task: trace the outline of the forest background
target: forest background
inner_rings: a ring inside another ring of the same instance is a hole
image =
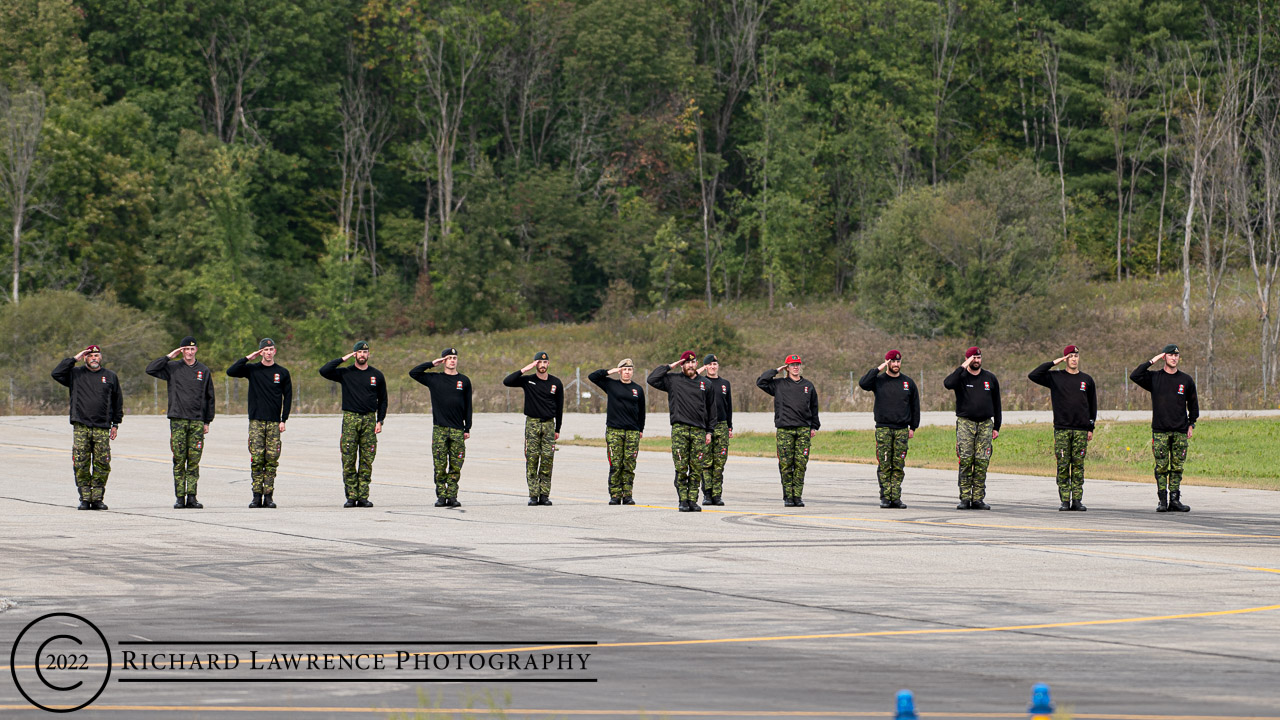
[[[567,381],[630,354],[644,367],[669,362],[681,348],[719,353],[747,409],[765,409],[749,381],[793,349],[805,355],[828,409],[870,409],[851,382],[892,346],[902,349],[931,409],[948,405],[939,383],[969,344],[981,342],[1014,408],[1047,408],[1047,395],[1017,378],[1070,343],[1081,345],[1105,407],[1145,407],[1124,376],[1167,342],[1179,343],[1207,408],[1277,407],[1280,333],[1280,4],[1258,0],[254,0],[0,0],[0,217],[12,240],[11,276],[0,311],[0,376],[9,379],[8,412],[63,412],[66,394],[47,377],[56,361],[95,341],[124,380],[131,413],[159,410],[159,389],[140,370],[190,332],[216,372],[271,335],[296,376],[304,411],[334,411],[337,389],[312,371],[362,337],[375,341],[374,363],[396,379],[394,411],[421,411],[427,401],[403,373],[448,345],[462,347],[481,410],[517,409],[496,380],[545,348]],[[239,412],[243,392],[219,377],[220,404]],[[575,387],[575,408],[599,410],[599,398]]]

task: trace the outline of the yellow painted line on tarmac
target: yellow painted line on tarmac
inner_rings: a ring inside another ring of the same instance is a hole
[[[888,717],[893,713],[881,711],[817,711],[795,710],[765,711],[753,710],[633,710],[513,708],[502,708],[501,716],[525,715],[534,716],[567,716],[613,718],[691,717],[698,718],[881,718]],[[141,712],[243,713],[318,713],[455,715],[473,716],[484,711],[473,708],[424,708],[418,707],[376,708],[283,706],[167,705],[92,705],[92,711]],[[1280,716],[1174,715],[1074,713],[1071,717],[1083,720],[1280,720]],[[942,719],[953,718],[995,719],[1004,718],[1027,718],[1027,713],[935,712],[918,712],[921,717]],[[32,710],[31,705],[0,705],[0,710]],[[72,706],[49,706],[56,709]]]
[[[1257,607],[1170,615],[1104,619],[987,627],[959,628],[926,628],[856,632],[696,639],[579,644],[546,645],[459,650],[444,650],[434,653],[440,655],[511,653],[587,648],[591,649],[707,645],[836,639],[938,635],[954,635],[1101,626],[1238,615],[1280,610],[1280,604]],[[269,646],[271,642],[246,640],[245,645]],[[382,658],[396,658],[396,653],[382,653]],[[16,668],[23,670],[34,669],[34,665],[23,665]],[[104,667],[105,663],[95,663],[87,667]],[[0,666],[0,671],[8,670],[8,667]]]

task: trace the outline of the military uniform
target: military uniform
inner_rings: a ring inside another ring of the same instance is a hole
[[[724,470],[727,460],[727,454],[733,427],[733,405],[731,383],[723,377],[708,378],[715,399],[716,419],[712,432],[712,441],[708,447],[702,484],[704,500],[707,504],[722,505]],[[719,361],[712,355],[703,360],[703,365]]]
[[[166,355],[149,363],[146,369],[147,374],[166,381],[168,389],[168,405],[167,416],[170,422],[170,443],[173,462],[174,491],[176,497],[175,508],[203,508],[197,498],[200,461],[202,456],[205,427],[213,421],[215,414],[215,394],[211,370],[198,360],[188,365],[184,359],[171,359]],[[179,347],[195,347],[195,339],[187,336]]]
[[[76,366],[74,358],[64,358],[52,372],[52,378],[69,389],[70,410],[69,417],[73,430],[72,456],[74,477],[80,501],[80,509],[107,510],[104,503],[105,487],[111,468],[110,433],[123,419],[123,398],[117,374],[100,366],[97,370]],[[96,346],[89,346],[91,352],[100,352]]]
[[[1154,470],[1158,499],[1157,512],[1176,511],[1186,512],[1191,509],[1181,502],[1180,487],[1189,446],[1189,435],[1199,417],[1198,394],[1194,378],[1180,370],[1170,373],[1164,368],[1152,370],[1153,362],[1144,362],[1131,373],[1130,378],[1134,383],[1151,393],[1153,413],[1152,430],[1152,447],[1154,459]],[[1177,346],[1169,345],[1164,349],[1164,354],[1179,354]]]
[[[774,421],[776,430],[776,443],[782,489],[785,506],[804,507],[802,498],[812,436],[820,427],[818,398],[815,385],[807,379],[792,380],[789,376],[775,377],[778,371],[772,368],[763,372],[757,380],[757,386],[775,399]],[[801,360],[796,356],[788,356],[787,365]]]
[[[634,380],[627,382],[609,377],[607,370],[599,369],[589,374],[587,379],[602,389],[608,400],[606,410],[606,451],[609,464],[608,489],[611,504],[634,504],[633,491],[636,464],[641,436],[644,430],[646,417],[646,399],[642,385]],[[626,367],[633,367],[628,359],[624,361]]]
[[[541,379],[537,374],[523,375],[518,369],[504,378],[503,383],[506,387],[521,388],[524,393],[526,478],[530,500],[528,505],[552,505],[550,498],[551,477],[554,463],[555,441],[562,424],[564,396],[564,384],[558,377],[551,375]],[[534,362],[549,359],[545,351],[534,355]]]
[[[874,394],[875,437],[881,507],[906,508],[901,501],[901,488],[905,473],[905,464],[911,435],[920,424],[920,405],[918,388],[910,377],[900,374],[891,376],[887,373],[880,374],[878,367],[870,369],[859,381],[859,387]],[[901,354],[891,350],[886,356],[886,360],[901,360]]]
[[[462,505],[457,499],[461,471],[466,455],[465,439],[472,426],[472,405],[473,389],[470,379],[465,375],[449,371],[433,372],[436,363],[427,361],[410,370],[409,377],[428,388],[431,397],[433,421],[432,450],[434,481],[437,497],[436,507],[456,507]],[[450,348],[443,351],[441,358],[458,355],[456,349]]]
[[[699,487],[706,470],[707,436],[714,428],[715,410],[714,399],[709,380],[699,377],[690,377],[666,364],[657,367],[648,376],[646,382],[651,386],[668,394],[669,415],[671,424],[671,450],[675,474],[674,481],[680,512],[700,512],[701,508],[697,503]],[[688,352],[681,358],[681,365],[694,359],[693,354]]]
[[[341,384],[343,416],[340,439],[344,490],[347,502],[343,507],[372,507],[369,497],[372,469],[377,450],[377,426],[385,420],[388,406],[388,397],[385,376],[371,365],[366,365],[363,369],[355,366],[341,367],[342,357],[330,361],[320,368],[319,373],[324,378]],[[368,349],[368,344],[362,341],[354,346],[356,351]]]
[[[292,398],[291,375],[287,369],[278,363],[267,365],[262,362],[249,363],[247,358],[241,356],[226,370],[228,377],[248,378],[248,409],[249,423],[248,444],[253,499],[249,507],[276,507],[273,498],[277,471],[282,448],[280,425],[287,422],[291,410]],[[276,346],[269,338],[261,341],[259,350]]]
[[[1089,437],[1095,425],[1097,412],[1096,386],[1092,377],[1082,372],[1073,373],[1068,370],[1052,371],[1053,362],[1045,362],[1029,373],[1028,379],[1050,389],[1054,423],[1053,437],[1056,462],[1056,481],[1062,510],[1087,510],[1083,503],[1084,467]],[[1064,351],[1064,357],[1077,351],[1076,346],[1068,346]]]
[[[961,509],[990,509],[985,502],[987,473],[992,453],[993,433],[999,431],[1002,421],[1000,387],[996,376],[983,368],[976,375],[960,365],[943,380],[943,388],[954,391],[956,398],[956,451],[958,462],[958,483]],[[977,348],[970,348],[965,358],[974,354],[981,355]]]

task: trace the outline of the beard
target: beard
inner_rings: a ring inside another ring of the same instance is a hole
[[[695,369],[691,368],[687,368],[683,370],[683,374],[687,377],[692,378],[696,377],[697,373]]]
[[[101,366],[101,362],[89,362],[85,364],[89,369],[93,371],[97,371]]]

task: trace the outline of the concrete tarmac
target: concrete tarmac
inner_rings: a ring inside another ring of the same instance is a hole
[[[520,417],[478,414],[462,475],[460,509],[433,508],[429,416],[391,416],[380,438],[369,509],[343,509],[337,416],[299,416],[289,422],[275,496],[280,508],[251,510],[245,418],[219,416],[207,438],[199,488],[204,510],[173,510],[167,422],[161,417],[128,417],[115,444],[105,512],[77,512],[70,460],[71,430],[64,417],[11,417],[0,420],[0,649],[10,649],[28,624],[49,613],[75,613],[98,627],[112,653],[111,678],[83,623],[55,617],[26,632],[0,677],[0,718],[45,718],[21,693],[47,704],[76,704],[87,688],[105,688],[78,716],[97,718],[260,718],[385,717],[386,708],[441,718],[466,705],[507,707],[507,717],[618,718],[889,717],[897,690],[910,688],[927,717],[1025,717],[1033,683],[1049,682],[1058,707],[1089,718],[1280,718],[1280,530],[1275,492],[1183,486],[1191,514],[1156,514],[1151,484],[1087,481],[1087,513],[1060,513],[1052,478],[991,474],[987,512],[956,511],[955,473],[908,468],[901,511],[879,509],[874,466],[814,461],[809,465],[804,508],[783,508],[774,460],[730,457],[723,507],[676,513],[669,454],[641,453],[633,506],[608,506],[603,449],[563,446],[556,455],[551,507],[527,507]],[[383,655],[391,670],[252,670],[250,652]],[[237,655],[234,671],[136,665],[141,653]],[[85,670],[43,670],[50,684],[81,689],[58,692],[41,685],[33,666],[75,651],[88,655]],[[394,669],[397,651],[426,653],[463,666]],[[51,624],[88,644],[31,644]],[[492,669],[483,657],[514,655],[521,667]]]

